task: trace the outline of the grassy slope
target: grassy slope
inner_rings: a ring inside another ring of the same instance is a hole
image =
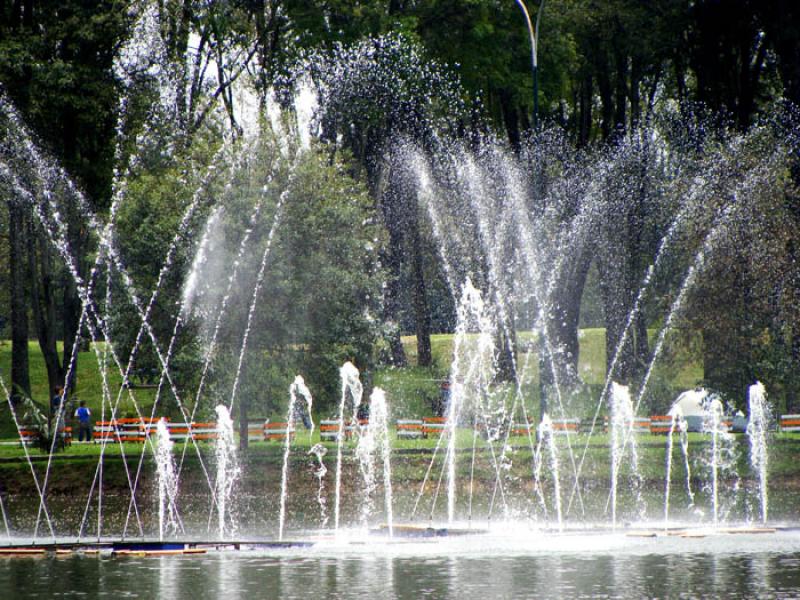
[[[453,336],[449,334],[436,334],[431,338],[434,366],[428,369],[416,367],[416,340],[414,336],[405,336],[402,340],[410,366],[406,368],[381,370],[376,374],[375,383],[387,390],[395,410],[401,416],[421,415],[430,412],[431,403],[438,397],[440,381],[447,377],[453,349]],[[592,415],[606,376],[605,330],[601,328],[583,329],[580,334],[579,374],[587,387],[585,395],[571,401],[569,412],[581,416]],[[651,380],[650,390],[659,392],[667,399],[675,397],[680,391],[694,387],[703,377],[702,365],[680,356],[672,365],[657,365]],[[538,399],[538,363],[535,353],[526,351],[533,348],[531,332],[519,332],[518,337],[518,361],[523,382],[523,393],[530,401],[530,409],[535,412]],[[651,345],[655,340],[656,332],[651,330]]]
[[[103,381],[96,354],[92,351],[79,353],[77,365],[77,376],[76,399],[85,400],[96,419],[100,419]],[[30,342],[29,347],[30,374],[33,399],[45,412],[48,408],[48,381],[43,357],[37,342]],[[135,410],[131,395],[144,411],[152,406],[155,390],[149,389],[124,390],[120,398],[119,415],[135,415]],[[11,341],[2,340],[0,344],[0,375],[8,386],[10,383],[9,378],[11,359]],[[109,356],[109,365],[106,370],[109,388],[112,400],[116,400],[122,379],[118,369]],[[15,432],[10,416],[7,403],[3,402],[0,408],[0,436],[6,437]],[[59,342],[59,352],[63,348]]]

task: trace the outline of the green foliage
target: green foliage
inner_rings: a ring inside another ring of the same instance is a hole
[[[211,283],[209,298],[223,293],[248,222],[258,204],[262,205],[235,279],[227,315],[221,325],[213,366],[214,380],[210,395],[214,402],[229,401],[258,278],[273,227],[275,232],[264,263],[264,276],[257,293],[237,397],[248,403],[251,413],[271,415],[284,413],[290,383],[298,373],[304,376],[315,397],[316,406],[326,408],[338,396],[338,368],[349,359],[365,372],[373,367],[379,327],[374,318],[380,296],[380,273],[377,269],[376,253],[382,242],[382,230],[376,223],[373,206],[363,186],[348,175],[346,165],[316,149],[286,157],[281,154],[279,142],[265,134],[250,158],[245,157],[235,171],[234,184],[226,190],[222,204],[225,209],[222,227],[225,243],[215,259],[228,267]],[[211,338],[218,310],[211,309],[199,327]]]

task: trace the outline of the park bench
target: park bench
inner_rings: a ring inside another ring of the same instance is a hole
[[[671,431],[673,417],[669,415],[654,415],[650,417],[650,433],[655,434],[668,435]]]
[[[396,434],[398,439],[420,439],[423,435],[423,421],[420,419],[400,419],[396,421]]]
[[[32,445],[38,442],[39,436],[39,430],[36,428],[23,428],[19,430],[20,442],[23,445]]]
[[[446,422],[446,418],[442,417],[423,417],[422,422],[422,437],[427,438],[431,436],[440,436],[445,428]]]
[[[779,419],[780,432],[800,432],[800,414],[788,414],[786,415],[781,415]]]
[[[38,428],[34,427],[22,427],[19,431],[21,445],[30,446],[38,443],[40,439],[40,432]],[[61,427],[59,430],[59,437],[65,446],[72,444],[72,427]]]
[[[535,433],[535,427],[533,424],[519,423],[514,423],[511,425],[510,436],[519,436],[528,437],[529,435],[533,436]]]
[[[323,441],[336,441],[339,433],[339,420],[322,420],[319,427],[320,431],[320,439]],[[347,435],[345,430],[345,436]]]
[[[651,433],[651,417],[634,417],[632,423],[630,423],[631,431],[638,434],[647,433]],[[604,419],[604,432],[610,432],[610,420],[607,415]]]
[[[159,419],[121,418],[119,419],[104,421],[96,421],[93,430],[93,438],[96,443],[105,440],[143,443],[150,434],[155,428]]]
[[[253,422],[248,422],[247,430],[248,441],[262,441],[265,439],[264,435],[266,423],[263,421]]]
[[[93,431],[93,438],[96,443],[101,442],[105,440],[119,442],[145,442],[145,437],[139,430],[138,418],[134,424],[126,421],[134,421],[125,418],[120,420],[102,421],[96,421]]]
[[[580,418],[560,418],[551,420],[553,434],[558,435],[576,434],[580,432]]]
[[[264,440],[271,441],[284,440],[288,432],[293,440],[296,432],[293,427],[290,431],[288,422],[272,422],[264,424]]]
[[[183,440],[205,441],[218,439],[218,432],[216,423],[167,423],[170,439],[174,441]]]
[[[724,417],[720,422],[720,431],[727,432],[732,431],[733,421],[732,417]]]
[[[340,424],[339,419],[335,420],[322,420],[319,426],[321,441],[336,441],[338,436]],[[357,426],[360,433],[364,433],[369,424],[369,419],[358,419],[357,424],[351,421],[346,421],[343,430],[345,440],[349,440],[355,432]]]

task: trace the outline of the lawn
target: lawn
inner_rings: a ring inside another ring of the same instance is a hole
[[[98,356],[92,348],[86,352],[79,352],[77,363],[77,384],[73,403],[76,408],[79,400],[85,400],[95,419],[100,419],[103,388],[103,374],[98,363]],[[122,376],[110,357],[105,373],[112,400],[120,399],[118,410],[120,415],[128,414],[135,415],[134,398],[142,410],[150,411],[155,395],[155,389],[128,389],[120,391]],[[49,406],[47,373],[43,357],[37,342],[29,342],[29,367],[32,397],[35,403],[46,413]],[[0,374],[6,386],[10,385],[9,377],[11,360],[11,342],[3,339],[0,343]],[[3,403],[0,409],[0,437],[7,437],[16,432],[9,412],[7,403]],[[99,343],[97,347],[102,357],[103,344]],[[62,345],[59,341],[58,350],[62,352]]]

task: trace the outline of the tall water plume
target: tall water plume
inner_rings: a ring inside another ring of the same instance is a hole
[[[325,494],[325,485],[324,478],[328,471],[323,459],[327,453],[327,448],[319,442],[308,451],[308,455],[313,455],[317,461],[317,465],[314,471],[314,475],[318,481],[317,493],[316,497],[320,512],[320,527],[325,528],[328,522],[327,498]]]
[[[334,521],[334,530],[339,531],[341,508],[341,492],[343,468],[343,448],[347,434],[348,419],[357,432],[356,422],[357,424],[356,412],[362,400],[363,394],[363,386],[359,377],[359,371],[352,362],[348,361],[340,368],[341,390],[341,395],[338,416],[337,447],[335,490]]]
[[[611,490],[610,498],[612,521],[612,527],[616,528],[617,522],[618,498],[618,489],[620,477],[623,470],[623,462],[627,465],[631,475],[637,506],[641,501],[639,487],[641,483],[638,468],[638,455],[637,446],[633,434],[635,414],[632,401],[628,387],[613,383],[610,400],[611,404],[610,419]],[[626,440],[628,440],[626,454]]]
[[[310,420],[313,402],[311,394],[302,377],[298,374],[289,388],[289,403],[286,420],[286,428],[281,476],[280,508],[279,517],[279,540],[283,540],[288,489],[289,469],[289,458],[292,440],[296,430],[296,422],[298,415],[302,416],[302,411],[306,410]],[[300,395],[306,404],[305,408],[298,405]]]
[[[178,488],[178,482],[173,453],[173,443],[165,419],[161,418],[157,423],[156,432],[156,456],[158,491],[159,539],[163,541],[166,535],[173,535],[178,532],[181,523],[176,504],[176,500]]]
[[[688,451],[688,425],[680,405],[676,404],[669,410],[670,423],[667,435],[666,448],[665,486],[664,499],[664,529],[668,528],[669,520],[671,487],[672,483],[674,435],[678,435],[684,462],[684,467],[686,474],[686,486],[690,507],[694,506],[694,495],[692,490],[690,465]]]
[[[552,421],[546,413],[540,421],[538,433],[539,438],[535,458],[536,463],[535,470],[535,480],[539,490],[541,485],[541,469],[545,462],[544,453],[546,450],[549,463],[550,475],[553,487],[553,503],[556,513],[557,524],[559,531],[563,530],[563,524],[560,469],[557,445],[554,434]],[[543,493],[539,491],[542,495],[540,500],[543,507],[546,507]]]
[[[215,408],[217,416],[217,438],[215,443],[216,475],[215,495],[216,499],[218,531],[219,539],[223,540],[237,532],[237,524],[231,505],[234,498],[233,493],[242,470],[239,465],[234,434],[234,424],[227,407],[223,405],[219,405]]]
[[[460,304],[458,310],[458,321],[454,338],[454,352],[450,375],[450,391],[446,422],[447,442],[446,462],[448,523],[454,523],[457,491],[456,457],[457,443],[457,429],[462,419],[476,426],[488,427],[492,423],[486,403],[490,395],[490,383],[494,380],[496,352],[494,340],[495,328],[481,293],[468,278],[463,284]],[[490,450],[493,443],[489,440]]]
[[[368,526],[370,518],[374,510],[376,492],[379,479],[383,485],[384,491],[384,501],[386,520],[390,538],[393,534],[393,529],[391,452],[389,435],[388,407],[385,393],[381,388],[375,387],[370,397],[370,412],[368,424],[358,426],[364,428],[359,438],[356,449],[356,453],[364,485],[361,491],[362,509],[361,519],[364,526]],[[380,479],[378,475],[379,468],[381,475]]]
[[[761,518],[762,523],[766,524],[768,517],[768,445],[769,429],[772,417],[765,390],[764,385],[759,382],[749,387],[748,395],[749,399],[749,419],[746,432],[750,443],[750,463],[753,471],[757,476]]]
[[[723,479],[729,480],[725,488],[729,491],[729,495],[735,496],[739,488],[739,479],[736,469],[737,453],[734,436],[730,433],[728,424],[725,417],[725,408],[721,399],[714,395],[709,397],[704,405],[703,426],[703,433],[710,435],[710,443],[704,460],[709,476],[705,487],[710,496],[713,526],[717,527],[720,521],[725,519],[730,508],[731,497],[723,497],[721,484]]]

